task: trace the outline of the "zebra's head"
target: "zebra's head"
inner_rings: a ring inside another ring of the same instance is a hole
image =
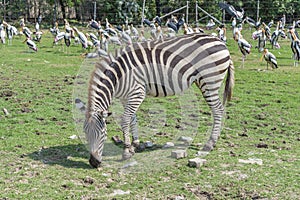
[[[96,168],[100,166],[102,159],[102,154],[105,140],[107,136],[107,131],[106,126],[105,119],[108,115],[107,111],[96,111],[98,112],[94,112],[87,114],[84,126],[84,130],[88,144],[90,153],[90,159],[89,161],[92,166]]]

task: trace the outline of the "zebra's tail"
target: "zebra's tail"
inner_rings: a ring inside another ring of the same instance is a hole
[[[229,68],[228,68],[226,81],[225,86],[223,97],[223,104],[225,107],[226,101],[230,101],[233,93],[234,81],[235,81],[234,76],[234,66],[232,60],[230,60]]]

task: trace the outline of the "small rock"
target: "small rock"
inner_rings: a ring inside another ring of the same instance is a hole
[[[170,148],[175,146],[174,143],[170,142],[168,142],[162,146],[164,147],[162,148]]]
[[[194,138],[183,136],[181,136],[178,140],[178,141],[182,141],[186,144],[188,145],[192,143],[193,139]]]
[[[130,194],[130,191],[124,191],[120,189],[116,189],[118,190],[114,190],[114,192],[108,196],[110,196],[124,195]]]
[[[198,151],[196,155],[196,156],[203,157],[207,156],[209,153],[208,151]]]
[[[153,147],[153,143],[150,141],[146,141],[145,143],[145,147],[148,148],[149,148]]]
[[[176,195],[175,200],[184,200],[186,199],[182,196],[177,196]]]
[[[9,113],[7,109],[5,108],[3,108],[3,111],[6,116],[10,114]]]
[[[238,161],[239,163],[250,164],[255,164],[262,165],[263,163],[262,159],[255,159],[249,158],[248,160],[240,159]]]
[[[182,158],[187,157],[187,153],[186,150],[175,150],[171,152],[171,157],[174,158],[178,159]]]
[[[207,160],[206,159],[202,159],[197,157],[198,158],[190,159],[189,158],[188,164],[190,167],[194,167],[198,168],[205,164]]]
[[[70,139],[77,139],[78,138],[77,135],[73,135],[68,138]]]

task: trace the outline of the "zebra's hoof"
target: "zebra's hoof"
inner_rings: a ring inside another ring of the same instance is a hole
[[[122,157],[123,160],[127,160],[131,158],[134,154],[134,151],[128,149],[124,149],[124,151]]]
[[[101,163],[101,162],[97,160],[94,156],[90,155],[90,157],[89,162],[92,167],[96,168],[100,167]]]
[[[202,147],[202,151],[204,151],[208,152],[213,150],[213,145],[209,144],[205,144],[203,148]]]
[[[132,142],[132,146],[136,148],[139,147],[140,143],[140,141],[139,140],[135,140]]]

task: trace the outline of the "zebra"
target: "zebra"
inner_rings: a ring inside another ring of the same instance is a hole
[[[200,33],[196,33],[167,39],[163,41],[150,41],[132,44],[116,51],[116,55],[109,54],[108,58],[101,59],[95,66],[95,68],[91,75],[88,92],[88,100],[83,129],[86,135],[90,153],[89,163],[95,168],[100,166],[102,159],[103,146],[107,135],[107,130],[105,120],[108,115],[108,109],[112,102],[113,98],[119,98],[123,104],[124,110],[121,126],[124,138],[124,148],[122,156],[123,159],[129,159],[134,153],[134,149],[139,143],[137,132],[137,121],[136,112],[147,95],[158,97],[162,97],[179,94],[186,90],[194,83],[198,86],[202,93],[213,114],[213,128],[209,139],[202,149],[205,151],[209,151],[213,149],[220,134],[225,102],[231,100],[234,82],[234,67],[228,50],[224,42],[215,37]],[[223,98],[223,102],[220,101],[219,90],[227,74]],[[131,130],[132,136],[132,144],[129,134],[129,130]]]

